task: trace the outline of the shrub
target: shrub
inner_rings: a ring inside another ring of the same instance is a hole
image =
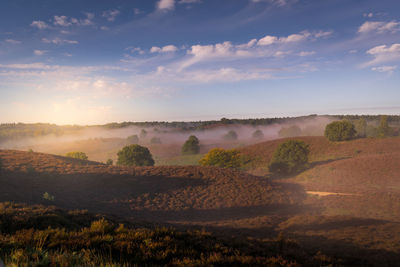
[[[258,129],[258,131],[257,129],[254,133],[253,131],[252,138],[256,139],[260,139],[264,138],[264,135],[262,131]]]
[[[139,137],[136,135],[130,135],[132,136],[128,136],[126,140],[128,144],[138,144],[139,142]]]
[[[389,126],[388,121],[388,117],[386,115],[382,115],[380,119],[380,124],[377,130],[377,136],[381,138],[387,137],[392,135],[392,130]]]
[[[68,152],[66,155],[66,157],[75,158],[75,159],[88,160],[88,159],[87,155],[83,152]]]
[[[350,140],[354,138],[356,133],[354,126],[352,123],[346,120],[342,120],[344,121],[335,121],[331,123],[328,124],[325,129],[325,137],[326,137],[331,141],[339,141]]]
[[[112,159],[108,159],[106,162],[106,165],[110,165],[109,166],[113,165],[113,160]]]
[[[129,145],[124,147],[123,149],[118,152],[118,159],[117,163],[118,165],[122,165],[145,166],[152,166],[154,165],[154,161],[150,152],[147,148],[139,145]]]
[[[43,195],[43,199],[50,201],[54,201],[55,197],[47,192],[46,191]]]
[[[225,134],[222,138],[227,141],[233,141],[238,139],[238,136],[236,132],[232,130],[229,131],[229,132]]]
[[[293,125],[289,127],[282,127],[278,133],[280,137],[289,137],[300,136],[302,133],[301,129],[296,125]]]
[[[308,160],[309,148],[307,144],[302,141],[294,140],[289,140],[279,145],[275,151],[271,160],[269,167],[270,172],[275,173],[288,174],[293,173],[299,171],[303,169],[307,166]]]
[[[361,138],[363,138],[367,136],[367,123],[365,119],[364,118],[360,118],[360,119],[355,121],[354,124],[357,136]]]
[[[150,141],[151,144],[161,144],[162,143],[160,138],[156,137],[152,137]]]
[[[216,148],[212,149],[206,154],[204,156],[199,162],[201,165],[206,166],[213,166],[222,167],[233,168],[237,168],[241,167],[242,163],[242,159],[241,155],[239,151],[234,149],[230,150],[225,150],[221,148]]]
[[[193,136],[190,136],[184,144],[182,148],[182,154],[198,154],[200,150],[200,147],[198,138],[196,136],[192,135]]]

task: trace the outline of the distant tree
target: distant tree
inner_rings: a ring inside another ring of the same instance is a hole
[[[354,126],[350,121],[346,120],[341,120],[343,121],[335,121],[331,123],[328,124],[325,129],[325,137],[326,137],[331,141],[341,141],[350,140],[354,138],[356,133]]]
[[[66,157],[75,158],[75,159],[88,160],[88,156],[83,152],[68,152],[66,155]]]
[[[367,125],[366,130],[366,137],[370,138],[374,138],[378,137],[378,128],[371,125]]]
[[[113,165],[113,160],[112,159],[108,159],[106,162],[106,165],[110,165],[109,166]]]
[[[198,154],[200,151],[200,147],[198,138],[196,136],[192,135],[193,136],[190,136],[184,144],[182,148],[182,154]]]
[[[228,168],[237,168],[241,167],[242,163],[242,159],[241,155],[239,151],[234,149],[230,150],[225,150],[221,148],[215,148],[213,149],[212,149],[206,154],[204,156],[199,162],[201,165],[206,166],[214,166]]]
[[[258,129],[259,130],[254,131],[252,135],[252,138],[255,139],[263,139],[264,137],[264,135],[262,131]]]
[[[366,118],[361,118],[357,120],[354,123],[355,128],[357,136],[363,138],[367,136],[367,123],[365,119]]]
[[[286,127],[282,127],[278,133],[280,137],[291,137],[300,136],[302,133],[301,128],[296,125],[291,125],[293,126]]]
[[[140,133],[140,138],[143,139],[147,136],[147,131],[144,129],[142,129]]]
[[[382,115],[380,119],[380,123],[378,128],[377,131],[377,136],[381,138],[387,137],[391,135],[391,128],[389,126],[388,121],[388,117],[386,115]]]
[[[129,145],[124,147],[123,149],[118,152],[118,159],[117,163],[118,165],[139,166],[152,166],[154,165],[154,161],[150,152],[147,148],[139,145],[133,144],[134,145]]]
[[[278,146],[274,153],[269,165],[269,170],[273,173],[286,174],[290,174],[299,171],[303,169],[307,166],[308,161],[309,149],[308,145],[302,141],[294,140],[288,140]]]
[[[139,142],[139,137],[136,135],[130,135],[132,136],[128,136],[126,141],[127,141],[128,144],[138,144]]]
[[[162,144],[161,139],[157,137],[152,137],[150,141],[151,144]]]
[[[55,197],[47,192],[46,191],[43,195],[43,199],[47,200],[48,201],[54,201],[55,199]]]
[[[227,141],[233,141],[238,139],[238,136],[236,132],[232,130],[231,130],[223,136],[223,139]]]

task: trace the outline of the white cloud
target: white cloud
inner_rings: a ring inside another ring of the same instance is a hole
[[[375,67],[371,68],[371,70],[379,72],[384,73],[392,74],[397,68],[397,66],[378,66],[380,67]]]
[[[43,50],[34,50],[34,55],[40,56],[43,55],[49,51]]]
[[[61,44],[78,44],[78,41],[73,40],[69,40],[61,39],[57,37],[57,38],[50,40],[46,38],[42,38],[42,42],[46,43],[50,43],[58,45]]]
[[[74,23],[68,21],[68,17],[66,16],[54,16],[54,25],[62,26],[65,27],[70,26]]]
[[[298,55],[302,57],[313,55],[315,54],[315,51],[301,51]]]
[[[367,21],[360,26],[358,30],[358,33],[365,33],[376,32],[381,34],[382,33],[388,32],[392,33],[396,32],[400,30],[400,22],[394,21],[389,22],[371,21]]]
[[[142,11],[138,8],[134,8],[133,11],[135,15],[139,15],[140,14],[144,12]]]
[[[372,18],[373,17],[373,13],[364,13],[363,16],[365,17]]]
[[[367,54],[371,55],[375,58],[369,62],[368,62],[363,66],[368,66],[377,65],[382,63],[396,61],[400,60],[400,43],[396,43],[398,44],[393,44],[390,46],[383,45],[374,47],[367,51]]]
[[[12,39],[6,39],[5,42],[12,44],[21,44],[21,41],[16,40]]]
[[[30,26],[35,27],[37,27],[39,29],[45,29],[49,27],[45,22],[41,21],[33,21],[30,25]]]
[[[137,53],[141,55],[145,54],[145,51],[143,50],[139,47],[128,47],[124,49],[127,50],[128,50],[132,53]]]
[[[257,44],[263,46],[270,45],[275,43],[278,42],[278,38],[276,36],[272,36],[268,35],[264,37],[259,40],[258,40]]]
[[[308,31],[302,31],[302,32],[294,34],[292,34],[286,37],[279,37],[270,35],[266,35],[266,36],[258,40],[257,45],[262,46],[266,46],[274,44],[283,44],[294,43],[304,41],[310,38],[323,38],[328,36],[332,34],[332,31],[322,31],[311,33]]]
[[[158,10],[170,10],[174,9],[175,5],[175,0],[159,0],[156,5]]]
[[[200,3],[203,1],[201,0],[179,0],[179,2],[177,3],[182,4],[187,4]]]
[[[250,1],[254,3],[267,2],[274,5],[279,6],[284,6],[292,4],[297,2],[297,0],[252,0]]]
[[[161,48],[162,47],[153,46],[150,50],[151,53],[165,53],[174,52],[178,50],[178,48],[176,46],[172,45],[168,45],[166,46],[165,46]]]
[[[104,11],[102,15],[104,17],[109,21],[111,22],[115,21],[115,19],[120,13],[120,11],[118,10],[106,10],[108,11]]]
[[[53,17],[53,24],[56,26],[68,27],[73,25],[80,26],[85,26],[94,25],[93,18],[94,20],[95,15],[92,13],[86,13],[85,12],[86,18],[81,19],[73,18],[75,17],[69,18],[66,16],[57,16],[57,15]]]

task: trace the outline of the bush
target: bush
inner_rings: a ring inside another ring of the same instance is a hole
[[[152,137],[154,138],[151,138],[150,143],[153,144],[161,144],[162,143],[160,138],[156,137]]]
[[[204,156],[199,162],[201,165],[206,166],[213,166],[231,168],[237,168],[241,167],[242,163],[242,158],[239,151],[234,149],[230,150],[225,150],[221,148],[216,148],[212,149],[206,154]]]
[[[88,159],[87,155],[83,152],[68,152],[66,155],[66,157],[75,158],[75,159],[88,160]]]
[[[139,137],[136,135],[130,135],[132,136],[128,136],[126,140],[128,144],[138,144],[139,142]]]
[[[139,145],[129,145],[124,147],[123,149],[118,152],[118,159],[117,163],[118,165],[122,165],[145,166],[152,166],[154,165],[154,161],[150,152],[147,148]]]
[[[46,191],[43,195],[43,199],[47,200],[48,201],[54,201],[55,199],[55,197],[47,192]]]
[[[263,139],[264,137],[264,135],[262,131],[260,130],[255,130],[257,131],[253,132],[252,137],[254,139]]]
[[[354,126],[352,123],[346,120],[342,120],[344,121],[335,121],[331,123],[328,124],[325,129],[325,137],[326,137],[331,141],[341,141],[350,140],[354,138],[356,133]]]
[[[293,137],[302,135],[302,132],[300,128],[296,125],[293,125],[289,127],[282,127],[278,133],[280,137]]]
[[[361,118],[357,120],[354,122],[354,124],[357,136],[361,138],[363,138],[367,136],[367,123],[365,119],[363,118]]]
[[[198,138],[196,136],[192,135],[193,136],[190,136],[184,144],[182,148],[182,154],[198,154],[200,151],[200,147]]]
[[[294,140],[289,140],[279,145],[275,151],[271,160],[269,167],[270,172],[275,173],[288,174],[293,173],[299,171],[303,169],[307,166],[308,160],[309,148],[307,144],[302,141]]]
[[[232,130],[231,130],[226,134],[222,137],[222,138],[227,141],[233,141],[238,139],[238,136],[236,132]]]
[[[106,162],[106,165],[110,165],[109,166],[113,165],[113,160],[112,159],[108,159]]]
[[[392,130],[389,126],[388,121],[388,117],[386,115],[382,115],[380,119],[380,124],[377,130],[377,136],[381,138],[387,137],[392,135]]]

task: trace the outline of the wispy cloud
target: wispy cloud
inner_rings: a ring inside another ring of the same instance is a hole
[[[50,43],[58,45],[63,44],[78,44],[79,42],[75,40],[71,40],[61,39],[57,37],[57,38],[52,39],[42,38],[42,42],[45,43]]]
[[[34,50],[34,55],[39,56],[43,55],[49,51],[45,50]]]
[[[380,65],[381,64],[389,62],[398,61],[400,60],[400,43],[395,43],[390,46],[382,45],[374,47],[368,50],[367,53],[375,58],[368,62],[363,64],[364,67]]]
[[[93,18],[94,20],[95,15],[92,13],[85,13],[86,17],[84,18],[79,19],[72,17],[70,18],[64,15],[60,16],[55,15],[53,18],[53,24],[56,26],[67,27],[75,25],[78,26],[85,26],[94,25]]]
[[[21,41],[16,40],[12,39],[6,39],[5,42],[12,44],[21,44]]]
[[[160,10],[173,10],[175,7],[175,0],[159,0],[156,5],[157,9]]]
[[[397,68],[397,66],[380,66],[378,67],[374,67],[370,69],[377,72],[392,74]]]
[[[165,53],[174,52],[178,50],[178,48],[176,46],[172,45],[166,45],[168,46],[161,47],[153,46],[150,50],[151,53]]]
[[[102,17],[106,18],[107,20],[111,22],[115,21],[116,17],[120,14],[120,11],[115,9],[116,10],[108,10],[103,12]]]
[[[34,27],[38,27],[36,28],[43,30],[41,29],[45,29],[49,27],[48,24],[44,23],[46,22],[40,21],[33,21],[30,25],[30,26]]]
[[[381,34],[387,32],[392,33],[396,32],[400,30],[400,22],[394,21],[387,22],[377,21],[367,21],[360,26],[357,32],[363,34],[367,33],[371,33],[372,32]]]

